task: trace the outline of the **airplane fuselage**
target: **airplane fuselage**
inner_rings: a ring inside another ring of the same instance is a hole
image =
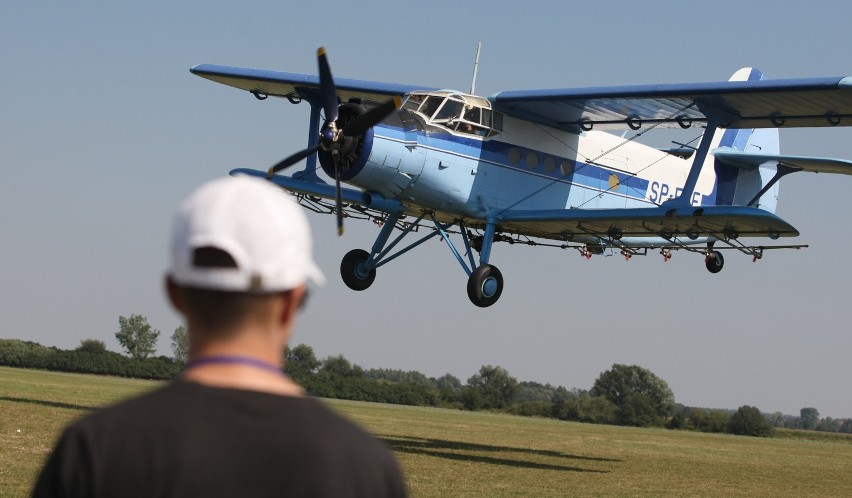
[[[691,161],[606,132],[595,131],[571,133],[503,116],[499,132],[464,133],[431,123],[421,115],[404,108],[371,130],[369,154],[364,165],[348,182],[369,191],[402,201],[412,213],[424,209],[434,211],[437,217],[447,221],[463,219],[474,224],[491,213],[507,210],[591,209],[654,207],[678,196],[690,169]],[[714,190],[715,175],[712,168],[705,168],[690,202],[700,206]]]

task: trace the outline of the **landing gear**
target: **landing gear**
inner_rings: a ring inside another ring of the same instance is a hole
[[[473,304],[479,307],[488,307],[494,304],[499,298],[503,289],[503,278],[501,273],[497,267],[485,263],[477,268],[470,274],[467,285],[467,291],[469,298]]]
[[[708,251],[705,261],[705,264],[708,271],[712,273],[717,273],[721,271],[724,265],[724,259],[721,252],[716,250]]]
[[[495,267],[488,264],[492,243],[501,236],[496,233],[496,223],[488,219],[482,236],[470,236],[462,220],[456,221],[466,250],[462,253],[458,250],[450,239],[447,229],[451,226],[440,223],[432,213],[422,213],[416,220],[397,226],[403,212],[400,205],[398,209],[392,210],[381,225],[381,230],[370,252],[358,248],[347,253],[342,260],[340,266],[341,277],[348,288],[359,291],[367,289],[374,281],[377,268],[395,259],[403,254],[433,238],[438,237],[445,242],[460,265],[468,276],[467,289],[468,295],[472,303],[479,307],[489,307],[499,299],[503,289],[503,278],[501,272]],[[436,228],[405,247],[391,252],[404,237],[420,227],[420,223],[426,216],[430,217]],[[391,234],[397,227],[401,232],[394,240],[389,241]],[[475,250],[480,253],[478,268],[474,254]]]
[[[346,254],[341,261],[340,270],[341,276],[344,282],[349,288],[357,291],[361,291],[370,287],[375,279],[376,271],[374,267],[368,271],[364,271],[364,263],[368,260],[370,255],[367,251],[360,249],[354,249]]]

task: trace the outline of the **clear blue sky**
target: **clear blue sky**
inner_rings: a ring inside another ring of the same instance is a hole
[[[0,17],[0,228],[0,335],[72,349],[84,338],[102,339],[115,351],[118,316],[141,313],[161,332],[160,352],[170,355],[168,338],[181,319],[166,305],[162,289],[171,214],[181,198],[197,185],[237,167],[264,168],[305,145],[308,109],[279,100],[257,101],[248,94],[192,76],[187,69],[197,63],[213,63],[315,73],[315,47],[326,46],[336,76],[439,87],[469,88],[476,42],[484,42],[476,91],[483,95],[516,89],[726,80],[738,67],[756,66],[771,78],[852,75],[848,29],[852,3],[819,1],[819,8],[797,2],[432,2],[324,2],[325,13],[271,1],[218,6],[205,2],[148,2],[119,7],[112,3],[9,2]],[[375,285],[361,294],[347,290],[338,277],[339,259],[353,247],[369,248],[377,232],[375,225],[349,222],[345,238],[337,239],[332,218],[312,215],[319,261],[330,282],[314,292],[294,339],[312,345],[321,357],[340,353],[364,367],[412,369],[435,377],[450,372],[464,381],[484,364],[502,365],[517,378],[586,389],[613,363],[639,364],[668,381],[680,403],[729,409],[748,404],[792,414],[809,405],[832,417],[852,417],[849,305],[851,177],[799,174],[783,179],[778,213],[799,229],[809,250],[769,252],[761,262],[729,252],[723,273],[709,275],[700,256],[678,252],[667,264],[656,254],[626,262],[619,256],[584,259],[575,252],[496,245],[491,258],[507,280],[502,299],[490,309],[475,309],[465,296],[466,277],[444,245],[437,240],[379,270]],[[782,153],[852,158],[852,128],[782,131]]]

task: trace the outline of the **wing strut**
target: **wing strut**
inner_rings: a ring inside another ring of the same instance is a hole
[[[693,157],[693,163],[680,196],[664,203],[661,205],[674,207],[685,206],[691,206],[691,200],[712,141],[716,131],[720,125],[729,126],[738,119],[738,116],[732,113],[712,106],[702,101],[697,101],[698,108],[707,116],[706,128],[698,148]]]
[[[778,163],[775,175],[773,177],[751,200],[746,206],[754,206],[757,201],[773,186],[785,175],[796,172],[801,171],[801,168],[793,167]]]
[[[322,103],[315,97],[306,99],[310,106],[310,119],[308,133],[308,148],[313,148],[319,146],[319,137],[317,132],[320,128],[320,113],[322,109]],[[325,183],[319,177],[317,173],[317,166],[318,154],[310,154],[306,159],[306,164],[304,170],[294,173],[293,178],[316,182],[320,182]]]

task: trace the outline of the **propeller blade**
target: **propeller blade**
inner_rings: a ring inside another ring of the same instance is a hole
[[[298,152],[286,158],[268,169],[268,175],[270,176],[287,168],[316,152],[320,148],[320,144],[315,146]]]
[[[373,108],[367,112],[359,116],[351,122],[346,124],[345,128],[341,131],[344,136],[356,136],[362,134],[368,129],[381,121],[401,105],[401,98],[397,96]]]
[[[326,122],[332,122],[337,120],[338,116],[338,104],[336,90],[324,47],[320,47],[317,51],[320,83],[320,90]]]
[[[335,178],[335,208],[338,236],[342,236],[344,231],[343,224],[342,197],[341,192],[340,172],[339,167],[339,158],[337,153],[334,154]]]

